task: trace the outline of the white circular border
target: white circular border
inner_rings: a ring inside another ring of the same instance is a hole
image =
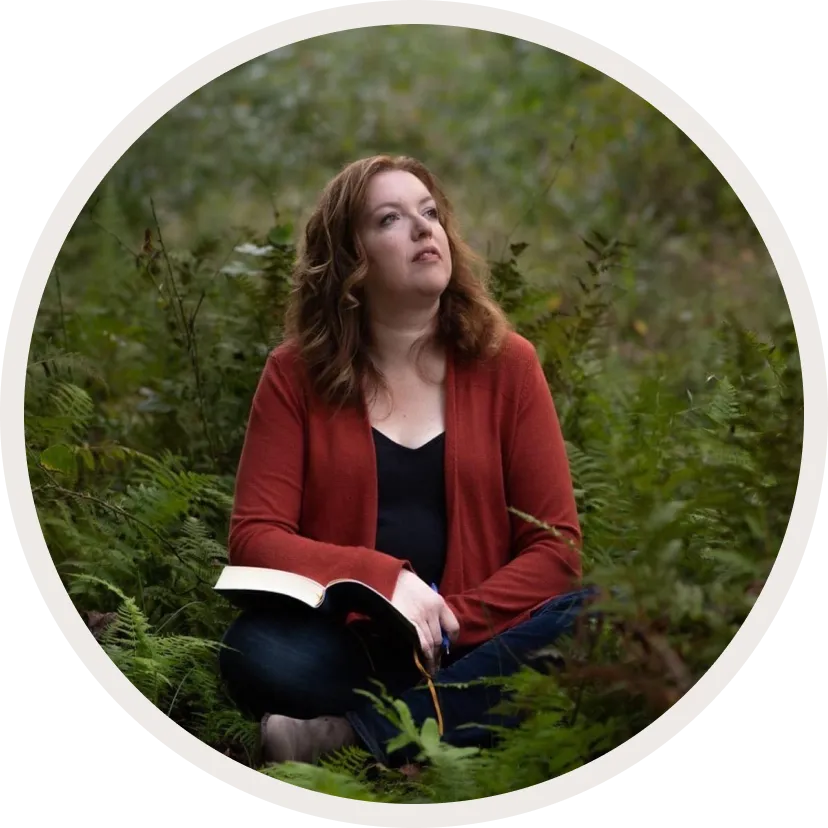
[[[806,281],[785,230],[758,184],[722,138],[686,103],[647,72],[599,44],[547,22],[505,10],[460,3],[425,0],[398,0],[330,9],[285,21],[240,39],[211,54],[173,78],[140,105],[115,128],[76,175],[51,216],[31,257],[12,315],[2,373],[2,454],[10,501],[23,548],[41,594],[70,643],[92,673],[125,710],[164,743],[210,774],[258,797],[312,815],[358,824],[414,827],[474,824],[528,812],[577,794],[616,775],[664,744],[706,707],[748,659],[780,607],[803,556],[816,513],[824,469],[828,429],[828,389],[818,323]],[[646,729],[605,756],[563,776],[523,790],[479,800],[423,806],[358,802],[316,793],[274,780],[235,762],[188,734],[141,695],[102,651],[75,610],[51,560],[34,508],[25,457],[23,415],[26,356],[37,311],[50,270],[67,234],[90,194],[120,156],[160,117],[187,96],[225,72],[260,55],[301,40],[348,29],[395,24],[433,24],[487,30],[532,42],[568,55],[608,75],[648,101],[686,133],[720,170],[745,206],[767,246],[783,284],[797,331],[806,401],[803,454],[798,488],[788,527],[775,565],[753,609],[721,657],[677,704]]]

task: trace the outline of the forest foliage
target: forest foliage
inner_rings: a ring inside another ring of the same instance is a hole
[[[588,67],[531,44],[479,31],[393,26],[380,38],[363,30],[320,38],[263,56],[225,75],[179,104],[125,154],[85,206],[57,259],[40,307],[28,359],[25,415],[26,447],[34,501],[49,551],[72,599],[107,654],[142,694],[191,734],[236,760],[256,767],[256,725],[233,708],[217,675],[218,640],[235,613],[211,588],[223,563],[234,478],[251,399],[268,351],[278,342],[300,225],[320,186],[343,162],[379,151],[411,153],[430,164],[448,189],[469,238],[489,258],[492,293],[540,354],[565,435],[583,530],[585,578],[603,588],[597,619],[582,622],[556,652],[556,667],[508,678],[509,704],[527,718],[493,750],[459,751],[441,741],[432,722],[417,731],[404,708],[385,700],[386,711],[422,752],[417,775],[381,767],[356,748],[318,765],[262,768],[262,772],[333,795],[388,802],[441,802],[505,793],[566,773],[625,742],[677,702],[717,660],[749,613],[776,559],[796,493],[802,442],[803,394],[795,332],[768,252],[731,189],[691,141],[644,101]],[[335,105],[344,87],[354,99]]]

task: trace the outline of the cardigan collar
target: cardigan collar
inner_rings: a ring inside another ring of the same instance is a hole
[[[462,448],[457,441],[457,404],[459,368],[454,350],[450,345],[446,347],[445,398],[445,430],[444,471],[447,524],[446,559],[442,583],[445,593],[461,575],[462,561],[459,532],[460,523],[457,513],[458,500],[457,493],[458,465],[462,460]],[[364,451],[369,478],[372,482],[371,490],[371,547],[375,549],[376,537],[376,521],[378,508],[377,471],[375,448],[364,393],[356,414],[360,421],[360,438]]]

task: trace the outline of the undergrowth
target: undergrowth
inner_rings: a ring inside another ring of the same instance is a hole
[[[643,347],[614,324],[623,295],[614,274],[634,256],[623,242],[595,234],[584,240],[585,260],[567,296],[547,292],[522,276],[519,262],[524,245],[513,245],[502,261],[492,262],[492,292],[542,358],[566,440],[582,527],[585,578],[601,588],[598,620],[583,620],[555,652],[562,669],[524,670],[508,679],[505,706],[524,715],[522,727],[503,733],[495,749],[457,749],[441,741],[432,719],[418,729],[399,701],[375,699],[402,730],[398,742],[416,744],[420,757],[414,770],[383,768],[357,747],[316,764],[260,768],[263,773],[331,795],[382,802],[443,802],[479,798],[534,785],[581,766],[628,740],[676,703],[715,662],[746,618],[774,563],[792,507],[801,456],[803,397],[795,334],[787,315],[760,336],[724,313],[713,335],[677,352]],[[223,564],[234,474],[253,391],[268,350],[278,342],[293,256],[289,228],[276,226],[266,238],[242,237],[228,249],[207,238],[190,250],[168,250],[158,222],[145,233],[143,248],[117,259],[117,277],[67,285],[57,265],[44,296],[31,345],[26,392],[26,449],[34,501],[49,551],[72,599],[105,652],[141,693],[194,736],[238,761],[256,767],[256,725],[233,708],[217,676],[217,643],[235,613],[211,589]]]

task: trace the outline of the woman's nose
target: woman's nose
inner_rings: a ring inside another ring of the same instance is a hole
[[[425,234],[430,236],[432,232],[432,228],[427,219],[421,216],[419,216],[415,222],[414,227],[415,235],[418,239],[421,235]]]

